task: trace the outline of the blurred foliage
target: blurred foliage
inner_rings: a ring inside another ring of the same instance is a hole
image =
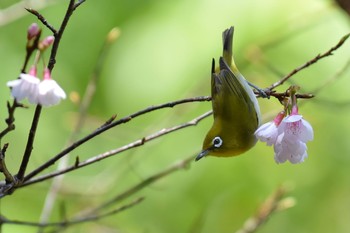
[[[86,1],[74,14],[63,37],[53,76],[68,93],[83,94],[106,35],[114,27],[120,27],[121,36],[110,49],[87,120],[81,136],[88,134],[115,113],[122,117],[149,106],[183,98],[209,94],[211,59],[221,55],[221,32],[231,25],[235,25],[234,48],[237,65],[248,80],[262,87],[269,85],[318,54],[326,51],[349,31],[349,17],[330,0],[293,1],[263,0],[244,1],[240,0],[148,1],[105,0],[101,1]],[[301,113],[314,126],[315,138],[308,146],[309,159],[298,165],[285,164],[277,165],[273,159],[273,150],[260,143],[241,157],[223,159],[209,157],[191,165],[189,169],[177,172],[158,181],[126,201],[142,196],[146,198],[144,202],[122,213],[105,219],[68,228],[65,232],[168,232],[233,232],[241,227],[245,219],[252,215],[264,199],[283,182],[295,187],[291,194],[297,201],[297,206],[275,215],[259,229],[259,233],[276,232],[297,233],[322,232],[348,232],[350,228],[350,182],[348,169],[350,164],[349,124],[350,86],[349,72],[336,76],[349,59],[350,42],[347,43],[332,55],[296,75],[291,81],[300,85],[303,93],[311,92],[336,75],[335,83],[325,86],[313,100],[302,100]],[[196,126],[173,133],[142,146],[66,175],[51,221],[60,221],[60,208],[65,207],[68,218],[83,209],[95,206],[176,162],[200,151],[202,142],[212,120],[208,119]],[[71,165],[76,155],[82,160],[141,138],[158,130],[188,121],[210,109],[210,103],[192,103],[148,114],[99,136],[72,153]],[[58,106],[44,109],[40,122],[29,170],[33,169],[61,150],[76,120],[78,106],[68,99]],[[37,19],[31,15],[18,12],[24,16],[0,27],[1,84],[0,91],[0,119],[6,118],[6,102],[10,97],[6,82],[17,77],[24,58],[27,27]],[[10,219],[38,221],[50,181],[45,182],[21,189],[1,200],[1,213]],[[10,142],[6,160],[10,170],[16,172],[23,151],[34,109],[31,105],[29,109],[18,109],[16,116],[16,130],[8,135],[1,143]],[[69,1],[56,1],[40,11],[53,26],[58,27]],[[276,100],[259,100],[266,120],[282,109]],[[3,225],[3,232],[36,232],[35,228],[10,225]],[[1,9],[18,2],[12,0],[0,1]],[[282,92],[289,87],[285,84],[277,89]],[[42,34],[50,35],[46,28]],[[6,126],[1,120],[0,127]]]

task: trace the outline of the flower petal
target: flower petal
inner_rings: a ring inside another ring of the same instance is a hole
[[[66,95],[62,88],[55,81],[51,79],[49,79],[42,81],[39,85],[39,103],[43,106],[50,106],[55,105],[59,103],[61,99],[65,99]]]
[[[7,82],[7,86],[11,88],[11,93],[14,98],[18,101],[20,101],[25,98],[28,98],[29,102],[36,104],[37,104],[38,86],[40,82],[40,81],[37,77],[27,74],[20,74],[20,78],[12,81]]]
[[[289,123],[300,121],[302,118],[302,116],[300,115],[290,115],[286,117],[283,119],[284,122]]]
[[[305,142],[313,140],[314,135],[313,130],[313,129],[310,123],[303,119],[300,121],[302,122],[302,126],[300,138],[301,141]]]
[[[277,136],[277,127],[274,122],[268,122],[259,127],[254,134],[260,141],[265,142],[270,146],[274,144],[276,140]]]

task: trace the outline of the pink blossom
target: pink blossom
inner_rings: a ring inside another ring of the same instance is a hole
[[[38,36],[41,30],[37,24],[35,23],[34,23],[30,25],[27,31],[27,39],[30,40]]]
[[[294,164],[297,163],[303,162],[306,157],[307,159],[307,149],[306,142],[313,140],[313,131],[312,127],[298,112],[298,108],[294,106],[290,115],[284,118],[284,112],[279,113],[273,121],[263,124],[255,133],[256,137],[262,142],[266,142],[269,147],[273,145],[275,154],[275,161],[278,163],[283,163],[287,161],[287,160]]]
[[[55,37],[53,36],[48,36],[42,40],[39,45],[39,49],[42,51],[46,50],[49,46],[51,46],[54,41]]]
[[[301,115],[297,114],[298,115],[290,115],[284,119],[278,128],[278,136],[276,141],[274,145],[275,157],[275,161],[278,163],[282,163],[288,160],[292,163],[298,163],[303,162],[307,155],[307,149],[306,142],[313,140],[313,130],[311,125],[307,121],[303,119]]]

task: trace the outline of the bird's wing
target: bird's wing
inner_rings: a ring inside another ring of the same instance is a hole
[[[221,56],[220,61],[220,70],[217,75],[214,71],[212,74],[212,101],[213,107],[214,117],[219,115],[224,118],[233,119],[237,119],[237,115],[242,114],[242,116],[247,115],[247,111],[256,121],[259,125],[260,117],[260,112],[258,103],[256,98],[253,92],[248,85],[245,79],[240,75],[235,75],[231,70],[227,64]]]

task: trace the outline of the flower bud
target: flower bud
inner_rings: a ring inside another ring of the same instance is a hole
[[[32,23],[29,27],[27,31],[27,39],[30,40],[35,38],[40,34],[41,30],[37,24],[36,23]]]
[[[47,48],[53,44],[55,37],[53,36],[49,36],[45,38],[39,43],[39,49],[42,51],[46,50]]]

